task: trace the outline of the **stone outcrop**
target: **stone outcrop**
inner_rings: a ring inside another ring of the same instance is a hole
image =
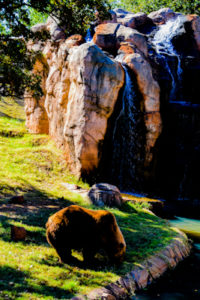
[[[121,163],[116,169],[118,173],[127,174],[131,182],[135,180],[137,187],[141,177],[141,185],[143,190],[143,180],[150,180],[147,184],[148,188],[154,181],[157,186],[161,176],[157,175],[165,171],[156,168],[164,156],[169,157],[169,151],[163,149],[163,133],[168,134],[167,115],[170,111],[168,104],[173,93],[173,100],[181,101],[175,97],[183,97],[195,99],[190,101],[196,101],[199,89],[198,78],[199,74],[200,40],[200,16],[192,15],[184,16],[166,7],[148,15],[141,13],[133,14],[121,9],[116,9],[111,12],[111,20],[102,21],[97,18],[95,32],[93,39],[90,43],[85,43],[85,39],[77,34],[66,39],[64,28],[59,28],[57,19],[48,18],[47,23],[35,25],[32,29],[34,33],[48,31],[51,39],[44,42],[37,41],[28,43],[28,48],[34,51],[41,51],[35,64],[33,72],[42,76],[41,86],[43,91],[43,95],[39,100],[29,93],[25,95],[26,124],[30,132],[37,133],[47,133],[55,140],[58,146],[62,148],[70,169],[78,176],[89,175],[95,180],[104,181],[108,180],[97,173],[105,171],[101,164],[106,165],[115,172],[111,162],[112,156]],[[120,129],[115,136],[116,126],[124,128],[126,140],[130,137],[129,141],[130,159],[123,155],[120,144],[123,140],[118,139],[112,150],[113,138],[122,135]],[[160,54],[153,39],[161,29],[161,36],[157,41],[160,45]],[[162,49],[162,35],[167,43],[166,49]],[[171,40],[167,40],[166,31],[174,30],[173,34],[169,33]],[[130,107],[129,116],[125,107],[123,101]],[[116,125],[123,113],[125,117]],[[124,96],[129,84],[129,90],[128,95]],[[121,188],[120,183],[110,181]],[[177,71],[182,67],[181,76]],[[133,85],[134,93],[129,92]],[[123,167],[120,159],[124,157]],[[102,160],[103,155],[109,157]],[[165,26],[168,20],[172,21]],[[165,179],[161,185],[165,185]]]
[[[92,170],[97,168],[100,155],[99,151],[100,143],[103,142],[107,127],[107,121],[113,111],[118,95],[119,91],[123,84],[124,80],[124,74],[120,64],[108,58],[97,46],[85,44],[71,52],[69,58],[70,86],[64,133],[65,139],[69,147],[69,151],[71,159],[71,163],[75,163],[77,169],[76,173],[93,171]]]
[[[118,93],[124,82],[124,73],[122,68],[119,63],[106,56],[96,45],[86,44],[76,46],[82,42],[80,37],[74,36],[69,39],[60,42],[58,46],[54,47],[52,43],[48,42],[42,49],[43,56],[48,67],[48,75],[43,77],[42,85],[44,96],[38,100],[34,98],[26,95],[26,108],[27,120],[26,124],[30,131],[36,133],[49,133],[63,150],[66,158],[72,171],[79,176],[85,172],[88,173],[98,166],[100,155],[100,145],[103,141],[107,126],[107,120],[111,115],[118,97]],[[33,71],[43,72],[42,63],[38,62]],[[37,68],[40,63],[41,69]]]
[[[104,50],[116,52],[120,47],[121,43],[126,42],[130,42],[134,45],[146,56],[148,52],[147,47],[147,43],[146,38],[143,34],[138,32],[137,30],[115,23],[112,24],[110,23],[106,24],[102,24],[98,26],[97,26],[95,34],[93,38],[94,43],[99,47]]]
[[[117,19],[117,23],[118,23],[127,27],[128,27],[139,30],[139,31],[143,29],[145,27],[151,25],[151,20],[145,13],[141,12],[135,13],[131,13],[119,8],[118,9],[114,9],[114,11],[116,14]]]
[[[100,184],[96,184],[91,187],[87,195],[91,202],[93,204],[97,206],[104,207],[102,206],[116,207],[120,207],[123,203],[123,201],[120,191],[117,187],[110,184],[102,183],[98,183]]]
[[[25,228],[12,225],[11,226],[11,239],[16,242],[19,241],[23,241],[25,240],[27,235],[27,230],[26,232]]]
[[[26,91],[25,96],[26,101],[25,102],[26,122],[26,126],[29,128],[30,132],[37,133],[43,133],[48,134],[49,132],[49,122],[46,110],[45,111],[44,105],[46,94],[46,81],[49,69],[46,60],[43,56],[39,55],[34,65],[33,73],[38,75],[41,76],[41,85],[43,93],[43,96],[38,99],[38,98],[33,96],[30,92]],[[33,51],[39,51],[43,48],[41,44],[37,45],[31,43],[30,42],[28,46],[31,50],[33,46]]]
[[[151,12],[148,16],[153,22],[153,23],[157,25],[158,24],[162,24],[166,23],[169,19],[173,18],[177,15],[176,14],[172,9],[168,8],[161,8],[161,9],[157,11]]]

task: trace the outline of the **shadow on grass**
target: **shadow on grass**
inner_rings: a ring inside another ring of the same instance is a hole
[[[0,221],[1,225],[0,238],[8,243],[10,240],[10,225],[17,222],[16,226],[26,227],[27,233],[27,240],[23,243],[33,243],[39,245],[47,244],[45,234],[45,225],[50,215],[54,214],[57,211],[74,203],[66,198],[53,198],[49,199],[47,195],[43,192],[32,188],[23,195],[25,200],[24,204],[18,205],[9,203],[9,199],[2,201],[2,205],[0,207]],[[28,226],[30,226],[30,231],[28,227]]]
[[[5,113],[1,112],[0,113],[0,117],[6,117],[6,118],[15,120],[21,122],[22,124],[25,120],[21,118],[16,118],[12,117],[9,115]]]
[[[28,272],[23,272],[9,266],[0,267],[0,299],[15,299],[21,296],[24,292],[38,295],[42,299],[45,297],[50,297],[54,299],[69,299],[74,296],[74,293],[61,288],[48,286],[45,282],[45,280],[41,281],[40,285],[35,286],[34,282],[34,278],[32,278]]]
[[[12,107],[14,106],[23,108],[24,106],[24,101],[25,100],[21,99],[12,98],[12,101],[9,96],[9,98],[5,98],[1,97],[0,100],[0,117],[7,117],[5,118],[16,120],[20,122],[24,122],[25,121],[25,117],[23,118],[19,118],[13,117],[13,113],[12,112],[10,116],[8,113],[9,113],[9,106]],[[4,110],[5,107],[7,112],[6,114],[4,111],[1,111],[2,108]]]

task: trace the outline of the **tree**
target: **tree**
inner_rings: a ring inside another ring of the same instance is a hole
[[[101,18],[106,18],[109,16],[109,12],[110,7],[106,0],[22,0],[0,0],[0,84],[0,96],[5,96],[9,95],[18,96],[22,96],[24,92],[25,88],[27,88],[34,92],[36,96],[41,94],[40,83],[40,77],[31,73],[32,68],[37,54],[26,50],[27,40],[37,38],[43,39],[48,37],[37,33],[37,37],[30,29],[30,27],[39,21],[44,21],[48,14],[59,20],[59,26],[63,27],[67,36],[78,33],[85,35],[87,29],[89,25],[95,18],[95,11],[98,11]]]
[[[112,7],[118,7],[123,8],[129,11],[136,12],[142,12],[149,13],[157,10],[164,7],[168,7],[174,10],[175,11],[180,12],[184,14],[200,14],[200,1],[198,0],[137,0],[133,1],[129,0],[110,0]]]

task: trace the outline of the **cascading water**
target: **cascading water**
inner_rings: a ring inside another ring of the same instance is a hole
[[[87,32],[85,37],[85,41],[88,43],[91,42],[93,37],[92,36],[90,27],[89,29],[88,27]]]
[[[164,24],[159,26],[159,29],[154,36],[153,40],[152,38],[152,43],[155,48],[157,54],[160,58],[160,59],[164,60],[164,65],[171,77],[172,83],[172,88],[170,94],[170,99],[171,101],[175,100],[177,96],[177,94],[176,96],[178,84],[179,86],[179,92],[181,88],[182,74],[181,61],[180,56],[175,49],[172,42],[173,38],[177,35],[177,33],[183,25],[185,18],[185,17],[181,15],[177,17],[169,20]],[[177,66],[176,75],[174,71],[170,66],[169,59],[175,57],[177,61]]]
[[[144,135],[141,131],[143,130],[140,108],[139,100],[139,96],[137,92],[137,87],[134,83],[129,71],[127,67],[122,65],[124,69],[125,73],[125,84],[122,97],[121,109],[115,119],[114,125],[110,142],[112,149],[111,158],[109,162],[108,181],[117,185],[120,189],[120,190],[132,192],[139,191],[141,183],[141,176],[139,176],[139,171],[142,159],[142,142]]]

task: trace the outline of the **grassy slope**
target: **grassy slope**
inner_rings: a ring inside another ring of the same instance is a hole
[[[45,238],[45,223],[50,215],[61,208],[73,203],[79,204],[86,207],[91,207],[82,197],[67,191],[60,182],[76,183],[83,187],[87,188],[87,184],[76,180],[67,170],[60,151],[56,149],[54,143],[45,135],[29,135],[25,129],[23,108],[19,102],[8,99],[0,103],[0,225],[0,299],[70,299],[74,294],[87,292],[91,289],[104,285],[115,280],[132,269],[134,264],[137,264],[148,256],[153,254],[167,244],[176,233],[169,228],[166,222],[142,210],[141,206],[128,203],[121,210],[115,209],[110,209],[115,215],[125,237],[127,245],[127,252],[125,262],[119,267],[106,265],[93,269],[86,269],[80,266],[61,265],[53,248],[48,245]],[[10,240],[10,224],[22,226],[28,230],[28,236],[26,241],[16,243]],[[10,195],[23,193],[26,201],[25,205],[17,205],[9,204],[8,200]],[[74,254],[80,257],[79,253]]]

